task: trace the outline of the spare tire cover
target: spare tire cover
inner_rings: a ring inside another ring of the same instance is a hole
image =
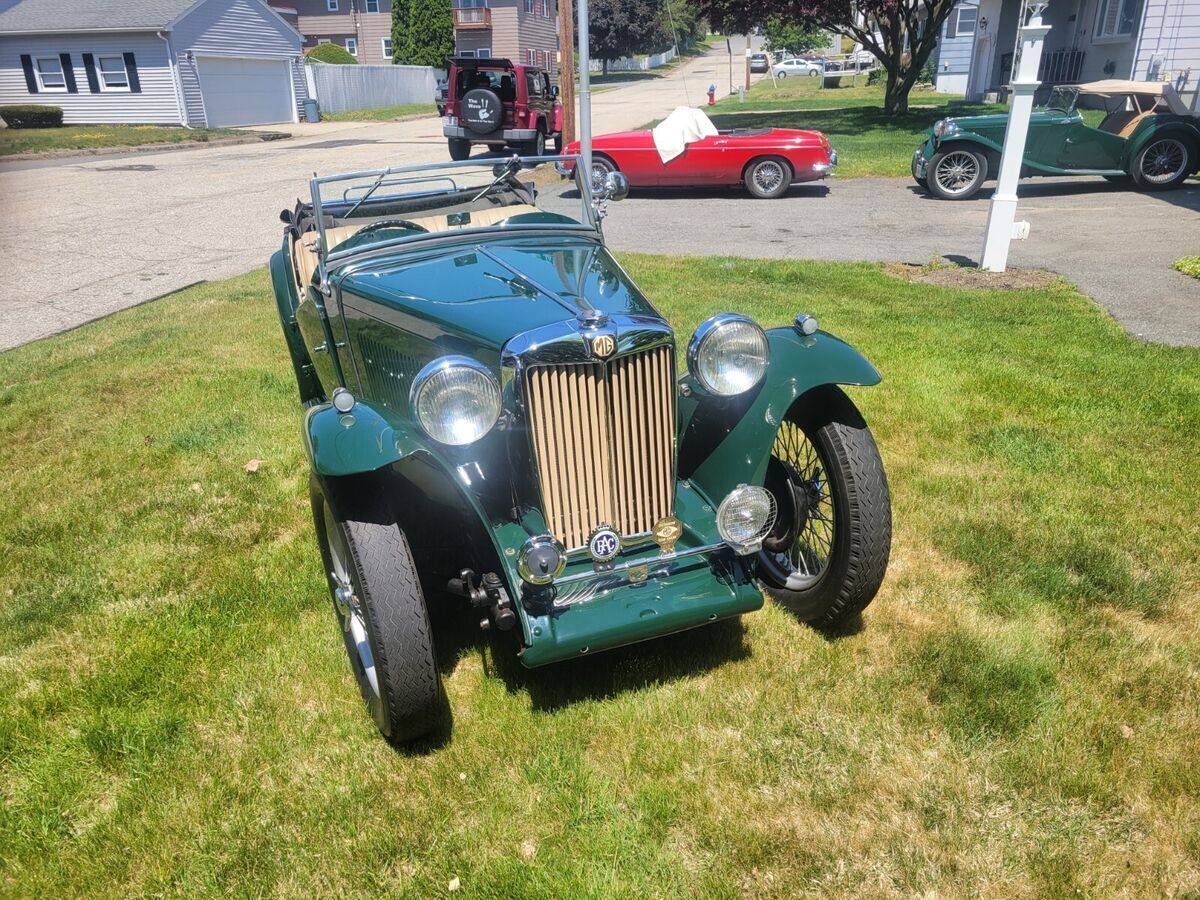
[[[482,87],[469,90],[463,96],[461,104],[462,119],[468,129],[481,134],[492,132],[500,125],[502,117],[502,103],[498,94],[489,88]]]

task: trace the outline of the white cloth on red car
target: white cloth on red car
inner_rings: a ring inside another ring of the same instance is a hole
[[[709,136],[716,136],[719,132],[706,114],[699,109],[681,106],[677,108],[653,129],[653,137],[656,148],[664,164],[682,154],[688,144]]]

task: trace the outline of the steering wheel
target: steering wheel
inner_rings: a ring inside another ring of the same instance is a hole
[[[372,223],[356,231],[354,236],[359,236],[367,234],[374,231],[386,228],[405,228],[421,232],[428,233],[428,229],[409,220],[401,219],[390,219]]]

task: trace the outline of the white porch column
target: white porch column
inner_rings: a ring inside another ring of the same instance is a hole
[[[1035,92],[1039,86],[1038,73],[1045,37],[1051,27],[1042,23],[1042,14],[1049,0],[1030,0],[1028,7],[1031,13],[1029,22],[1021,28],[1021,49],[1018,72],[1011,83],[1013,99],[1002,152],[997,187],[991,200],[981,261],[981,269],[999,272],[1005,271],[1010,242],[1019,230],[1021,238],[1028,234],[1028,223],[1016,224],[1017,190]]]

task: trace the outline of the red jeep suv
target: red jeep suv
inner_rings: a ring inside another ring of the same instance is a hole
[[[562,108],[558,100],[558,87],[551,84],[547,73],[536,67],[512,64],[508,59],[479,59],[455,57],[451,59],[445,102],[443,133],[448,140],[450,159],[461,160],[468,158],[472,144],[486,144],[496,150],[510,145],[523,155],[544,156],[547,140],[552,140],[555,154],[560,153],[562,145]]]

